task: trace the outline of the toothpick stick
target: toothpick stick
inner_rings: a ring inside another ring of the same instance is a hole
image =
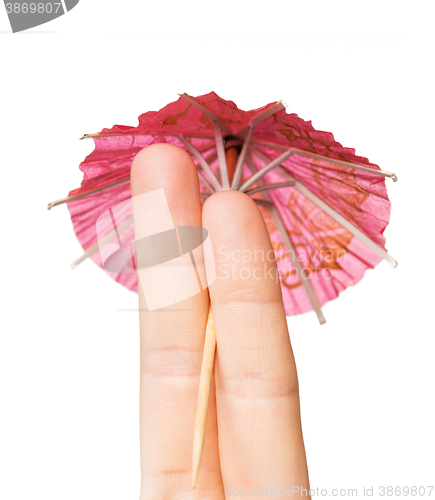
[[[201,460],[204,445],[209,399],[210,387],[213,370],[216,343],[216,339],[213,315],[211,306],[210,306],[207,323],[205,337],[205,341],[201,368],[197,407],[193,443],[192,470],[192,488],[195,488],[198,476]]]

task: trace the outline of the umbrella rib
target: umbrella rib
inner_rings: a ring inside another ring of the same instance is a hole
[[[225,153],[222,131],[223,128],[226,134],[231,135],[231,132],[227,126],[212,112],[185,93],[179,95],[200,110],[211,120],[214,132],[217,151],[222,184],[221,188],[216,190],[230,189]]]
[[[283,166],[279,165],[276,169],[276,171],[289,181],[295,181],[295,187],[320,208],[329,215],[348,231],[360,240],[380,257],[385,260],[394,268],[398,265],[397,261],[382,248],[367,236],[347,219],[336,211],[335,209],[315,195],[312,191],[299,181],[297,181],[287,172]],[[252,148],[254,153],[261,161],[266,162],[270,160],[265,154],[255,148]]]
[[[252,198],[253,201],[259,205],[262,206],[269,208],[275,205],[271,202],[264,200],[260,199]]]
[[[226,190],[230,189],[229,179],[228,174],[224,144],[223,139],[222,130],[220,121],[213,121],[213,129],[214,129],[216,145],[218,157],[220,174],[222,185],[222,189]]]
[[[215,191],[205,178],[201,173],[200,171],[197,171],[198,177],[200,180],[204,185],[210,192],[211,193],[215,192]]]
[[[306,292],[318,318],[320,324],[324,324],[326,321],[323,315],[320,304],[308,278],[309,277],[304,277],[304,271],[301,264],[297,258],[294,246],[286,230],[281,217],[275,205],[273,205],[270,210],[277,226],[278,230],[285,245],[291,251],[288,254],[294,266],[298,270],[299,278]]]
[[[270,116],[279,111],[286,108],[287,104],[283,101],[279,101],[255,117],[243,130],[239,132],[238,136],[244,136],[245,138],[241,152],[239,156],[234,175],[231,189],[237,189],[239,187],[246,158],[246,154],[248,153],[256,126]],[[247,135],[246,134],[246,129],[249,128]]]
[[[198,161],[200,165],[209,178],[210,183],[213,187],[212,192],[219,191],[223,188],[222,187],[219,182],[207,161],[199,151],[188,141],[186,139],[183,135],[179,135],[178,137],[180,140],[191,153]]]
[[[49,210],[54,207],[62,204],[67,203],[81,199],[97,192],[101,191],[130,180],[130,176],[121,179],[113,182],[103,186],[81,193],[77,195],[69,196],[53,201],[48,203],[47,208]],[[202,172],[197,171],[200,180],[212,194],[214,190],[205,178],[201,173]]]
[[[384,177],[391,178],[395,182],[398,180],[396,174],[386,171],[347,161],[334,159],[317,153],[313,153],[297,148],[291,147],[290,150],[296,155],[299,155],[327,162],[333,165],[338,165],[349,168]],[[290,149],[287,146],[258,141],[252,141],[253,146],[254,145],[265,147],[271,147],[277,149],[286,150]]]
[[[101,191],[122,183],[126,182],[130,180],[130,176],[123,178],[103,186],[98,187],[88,191],[75,195],[62,198],[48,203],[47,208],[49,210],[54,207],[62,204],[67,203],[83,198],[87,196]]]
[[[289,105],[285,101],[281,100],[276,103],[270,107],[264,110],[252,119],[248,125],[249,126],[256,126],[270,116],[286,108]],[[246,135],[246,127],[239,132],[239,134]]]
[[[175,138],[180,139],[180,134],[161,133],[161,134],[156,133],[152,133],[146,134],[147,133],[133,134],[103,134],[96,133],[92,134],[85,134],[79,139],[81,140],[90,138],[103,137],[123,137],[146,136],[157,136],[166,137],[166,136]],[[202,136],[190,134],[183,134],[184,137],[203,139],[212,141],[213,137],[206,136]],[[215,143],[211,144],[197,150],[201,153],[206,152],[215,147]]]
[[[75,269],[75,268],[85,260],[95,254],[101,246],[105,245],[111,241],[121,232],[129,226],[133,221],[133,216],[129,216],[129,217],[114,229],[88,248],[84,253],[71,264],[71,268]]]
[[[270,107],[266,109],[261,112],[250,121],[245,127],[235,134],[237,138],[238,137],[242,139],[246,138],[247,133],[249,127],[256,127],[260,123],[270,116],[286,108],[288,105],[284,100],[278,101]]]
[[[199,167],[197,170],[198,177],[208,190],[210,194],[214,193],[216,191],[215,190],[201,172]],[[204,159],[210,167],[211,169],[211,164],[212,164],[216,157],[216,152],[215,152],[207,158],[204,157]],[[208,149],[208,150],[215,147],[214,143],[213,146],[209,148]],[[205,150],[197,150],[201,153]]]
[[[181,94],[177,94],[181,97],[200,110],[212,121],[212,123],[217,121],[217,122],[221,123],[222,126],[225,134],[231,135],[231,132],[225,123],[221,122],[218,116],[217,116],[211,111],[191,97],[188,94],[185,93]]]
[[[48,203],[47,208],[49,210],[54,207],[62,204],[67,203],[81,199],[87,196],[101,191],[122,183],[126,182],[130,180],[130,175],[126,177],[105,185],[90,190],[79,194],[62,198]],[[201,181],[207,188],[212,194],[215,191],[201,173],[198,170],[198,176]],[[213,145],[203,149],[200,151],[198,150],[199,153],[207,151],[214,147],[214,143]],[[178,136],[173,136],[178,138]]]
[[[291,149],[286,151],[281,155],[273,160],[260,170],[256,170],[252,177],[243,184],[238,190],[242,192],[246,192],[249,187],[260,180],[261,178],[271,170],[275,168],[290,157],[293,153]]]
[[[308,279],[303,277],[303,270],[301,265],[296,256],[294,247],[286,230],[281,217],[276,207],[271,200],[270,194],[266,191],[264,194],[268,201],[264,204],[264,200],[255,200],[258,204],[266,206],[269,208],[275,221],[278,230],[285,245],[290,251],[290,258],[295,268],[299,274],[300,280],[305,290],[319,321],[320,325],[326,322],[316,295]],[[248,166],[253,173],[258,171],[249,155],[247,161]],[[259,183],[264,183],[261,179]]]
[[[163,136],[178,137],[178,134],[174,133],[165,133],[151,132],[149,133],[131,133],[133,134],[125,133],[110,134],[92,133],[88,133],[83,135],[79,140],[102,137],[123,137],[146,136]],[[193,138],[213,140],[214,137],[210,136],[201,135],[195,134],[185,134],[185,135]],[[210,147],[214,147],[214,145]]]
[[[279,183],[267,184],[265,184],[256,188],[253,188],[246,191],[245,194],[250,195],[267,190],[272,189],[279,189],[279,188],[295,186],[296,182],[295,180],[287,180],[289,181]]]
[[[242,176],[243,170],[243,165],[245,164],[246,156],[248,152],[253,135],[255,129],[255,125],[251,125],[247,136],[243,144],[237,163],[232,183],[231,189],[236,189],[239,187]]]
[[[381,258],[385,260],[394,268],[398,265],[397,261],[382,248],[360,230],[347,219],[339,213],[328,204],[318,197],[302,183],[298,181],[295,181],[295,187],[309,199],[337,222],[345,229],[352,234],[368,247]],[[289,180],[295,180],[284,168],[280,166],[277,168],[277,172],[281,174],[285,178]]]

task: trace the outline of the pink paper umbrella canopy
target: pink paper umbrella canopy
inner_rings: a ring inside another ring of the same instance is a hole
[[[99,133],[83,136],[94,140],[95,150],[79,165],[84,174],[81,187],[70,192],[68,197],[50,204],[48,208],[67,202],[75,232],[85,252],[73,265],[76,265],[88,257],[104,269],[97,239],[96,221],[103,213],[131,197],[129,177],[134,156],[143,148],[156,143],[168,143],[186,149],[192,156],[198,171],[202,199],[221,189],[235,189],[244,192],[255,200],[265,219],[277,261],[286,314],[294,315],[315,309],[320,322],[325,322],[319,306],[337,297],[340,292],[361,279],[366,269],[375,267],[383,258],[394,267],[398,264],[386,251],[384,233],[390,217],[390,206],[384,178],[397,179],[394,174],[380,170],[378,166],[355,154],[355,150],[342,147],[329,132],[318,131],[295,114],[287,114],[283,101],[270,103],[258,109],[243,112],[231,101],[227,101],[213,92],[195,98],[185,94],[159,111],[150,111],[139,116],[139,125],[135,127],[116,125]],[[138,279],[130,257],[116,273],[105,270],[109,276],[132,291],[138,291]],[[124,212],[117,215],[118,229],[132,239],[134,235],[131,204],[125,204]],[[230,147],[238,147],[239,155],[232,182],[228,178],[225,150]],[[113,229],[108,227],[105,237],[106,245],[113,245],[117,238]]]

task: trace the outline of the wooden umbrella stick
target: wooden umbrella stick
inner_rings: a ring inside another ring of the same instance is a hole
[[[201,370],[198,397],[193,444],[192,467],[192,488],[195,488],[198,476],[199,470],[204,444],[207,418],[209,402],[210,387],[213,370],[216,345],[216,339],[213,315],[211,306],[210,306],[206,328],[204,349]]]
[[[213,315],[211,306],[210,304],[205,336],[205,342],[201,369],[196,418],[194,432],[192,466],[192,487],[195,488],[198,476],[204,444],[208,409],[211,379],[212,377],[216,344],[216,339]],[[225,157],[229,182],[231,186],[239,154],[238,147],[231,146],[226,149]]]

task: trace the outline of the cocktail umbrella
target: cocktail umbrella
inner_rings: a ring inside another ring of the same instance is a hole
[[[383,233],[389,221],[390,205],[385,184],[385,177],[397,181],[395,174],[387,172],[335,141],[331,133],[318,131],[295,114],[287,114],[284,102],[280,101],[246,112],[212,92],[196,98],[185,94],[159,111],[142,114],[136,127],[116,125],[99,133],[82,136],[95,140],[95,150],[79,165],[85,176],[81,187],[70,192],[67,197],[50,203],[48,208],[64,203],[68,204],[75,232],[85,252],[72,264],[72,268],[89,257],[117,281],[131,290],[138,291],[138,281],[133,252],[123,252],[115,267],[106,265],[107,259],[102,258],[99,248],[112,246],[118,248],[119,233],[134,235],[131,206],[126,203],[116,228],[107,226],[106,232],[97,234],[96,222],[102,214],[131,197],[129,178],[132,161],[142,148],[155,143],[168,143],[184,148],[191,154],[196,165],[203,199],[220,190],[235,189],[252,196],[262,212],[269,232],[277,263],[286,314],[293,315],[314,310],[321,324],[325,322],[321,306],[361,279],[366,269],[373,268],[384,258],[394,267],[398,264],[386,251]],[[209,389],[215,349],[215,336],[211,309],[207,327],[195,430],[193,465],[194,485],[198,471],[204,438]]]

